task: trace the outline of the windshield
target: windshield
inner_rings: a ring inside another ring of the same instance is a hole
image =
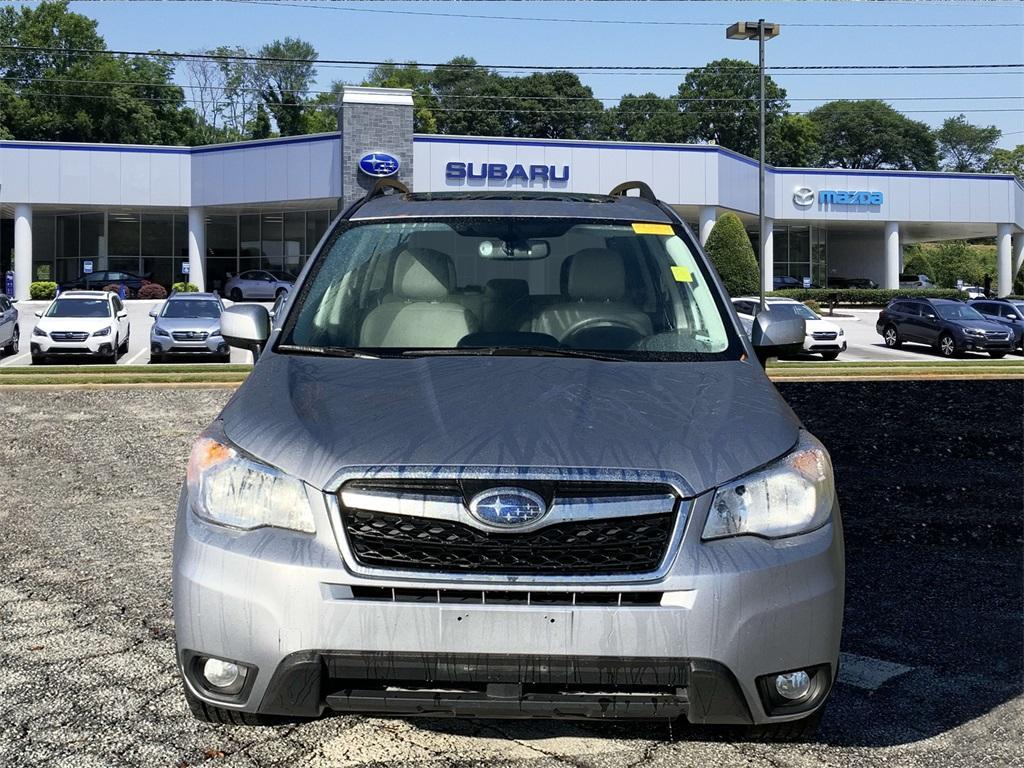
[[[165,303],[161,316],[168,318],[207,318],[214,319],[221,316],[221,308],[218,302],[209,300],[176,299]]]
[[[942,319],[949,320],[977,320],[982,321],[985,319],[978,311],[971,307],[966,305],[934,305],[937,313]]]
[[[110,317],[110,304],[106,298],[86,299],[79,299],[58,299],[50,306],[46,313],[46,317],[71,318],[103,318]]]
[[[479,350],[510,353],[526,350],[615,352],[614,359],[739,359],[744,349],[725,319],[723,299],[709,283],[707,272],[687,242],[685,233],[668,225],[561,219],[459,219],[358,224],[343,229],[318,259],[297,300],[279,346],[357,350],[382,354]]]
[[[773,313],[790,314],[808,320],[816,320],[821,319],[812,310],[803,304],[777,303],[772,302],[770,305]]]

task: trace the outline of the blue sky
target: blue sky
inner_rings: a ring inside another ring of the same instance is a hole
[[[724,55],[756,61],[757,43],[725,40],[724,26],[736,20],[764,18],[782,24],[782,36],[768,43],[768,65],[869,64],[1024,63],[1024,27],[953,28],[899,27],[890,25],[1024,23],[1024,3],[981,0],[966,2],[470,2],[334,2],[244,3],[216,1],[210,2],[71,2],[74,11],[96,18],[109,47],[116,49],[189,51],[229,44],[255,49],[267,41],[288,35],[311,41],[323,58],[374,60],[388,58],[436,63],[464,53],[489,64],[558,65],[653,65],[698,66]],[[985,109],[1024,109],[1024,70],[999,74],[772,74],[787,89],[793,111],[804,111],[830,98],[884,98],[912,117],[937,126],[946,116],[964,112],[973,123],[997,125],[1004,133],[1003,147],[1024,143],[1024,112],[980,112]],[[673,94],[683,74],[581,74],[596,96],[616,98],[627,92]],[[661,22],[653,25],[576,23],[463,18],[381,13],[386,10],[501,16]],[[319,67],[319,84],[326,89],[334,79],[358,83],[365,70]],[[798,26],[802,24],[878,24],[871,28]],[[665,22],[709,22],[712,26],[675,26]]]

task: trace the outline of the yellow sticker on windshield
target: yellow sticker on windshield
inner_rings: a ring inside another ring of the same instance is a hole
[[[665,235],[670,236],[674,235],[673,229],[669,224],[646,223],[633,223],[632,228],[636,234],[647,235]]]
[[[684,266],[672,266],[671,269],[674,279],[678,282],[684,282],[688,283],[694,281],[690,269]]]

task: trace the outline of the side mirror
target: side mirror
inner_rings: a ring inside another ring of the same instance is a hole
[[[936,315],[931,313],[927,313],[923,316],[927,319],[935,319]]]
[[[782,312],[770,306],[757,314],[752,324],[751,337],[758,359],[763,365],[768,358],[789,351],[795,352],[802,348],[806,332],[805,320],[788,312]]]
[[[128,317],[128,314],[126,310],[122,310],[116,313],[118,314],[116,315],[118,319],[122,319]]]
[[[43,312],[40,310],[39,310],[34,313],[35,317],[40,318],[44,317],[43,316]]]
[[[149,317],[153,318],[157,318],[159,313],[157,308],[153,308],[148,312]]]
[[[262,305],[245,304],[233,306],[225,309],[221,315],[221,334],[230,346],[250,351],[258,358],[270,334],[270,315]]]

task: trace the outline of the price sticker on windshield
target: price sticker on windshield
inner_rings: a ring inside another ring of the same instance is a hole
[[[646,223],[633,223],[632,226],[634,233],[642,235],[660,235],[671,236],[675,234],[673,228],[669,224]]]
[[[692,271],[688,267],[682,266],[672,266],[671,269],[672,275],[676,282],[683,282],[688,283],[693,281]]]

